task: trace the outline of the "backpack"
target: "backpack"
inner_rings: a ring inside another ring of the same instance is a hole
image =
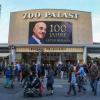
[[[95,67],[93,70],[92,68],[90,74],[92,78],[94,78],[98,75],[98,71]]]

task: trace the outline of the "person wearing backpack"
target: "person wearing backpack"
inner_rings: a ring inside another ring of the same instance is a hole
[[[89,70],[89,75],[90,83],[92,90],[92,91],[95,96],[97,93],[97,85],[98,79],[100,76],[98,68],[96,65],[97,64],[93,64]]]
[[[84,77],[86,77],[86,73],[85,72],[82,64],[80,64],[79,67],[79,69],[77,73],[76,72],[77,76],[77,78],[78,90],[79,88],[78,92],[82,92],[82,89],[85,93],[86,89],[84,86]]]
[[[74,66],[71,66],[69,70],[69,89],[67,93],[67,97],[68,96],[70,95],[72,90],[73,90],[73,94],[75,97],[76,93],[76,86],[75,88],[76,82],[76,74],[74,68]]]

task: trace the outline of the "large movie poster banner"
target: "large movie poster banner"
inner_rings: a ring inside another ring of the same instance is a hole
[[[29,25],[29,34],[28,43],[31,44],[72,44],[72,24],[71,22],[57,21],[41,21],[37,22],[30,22]]]

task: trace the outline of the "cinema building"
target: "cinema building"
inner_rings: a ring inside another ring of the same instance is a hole
[[[90,48],[95,48],[100,50],[100,45],[94,45],[93,42],[92,29],[92,25],[91,12],[78,11],[74,10],[70,10],[52,9],[37,9],[33,10],[30,10],[14,12],[11,12],[10,17],[9,37],[9,42],[8,42],[10,49],[11,55],[11,59],[14,63],[17,60],[21,61],[23,60],[30,63],[31,61],[38,62],[47,63],[51,63],[53,64],[57,62],[66,62],[70,61],[73,63],[75,63],[81,61],[86,62],[87,55]],[[43,22],[45,23],[47,27],[46,30],[46,34],[42,44],[33,43],[29,43],[29,38],[32,36],[33,32],[33,27],[39,22]]]

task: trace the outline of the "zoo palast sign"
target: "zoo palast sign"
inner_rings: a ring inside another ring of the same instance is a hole
[[[23,18],[26,19],[40,18],[42,17],[47,18],[59,18],[72,19],[78,19],[79,15],[76,13],[71,13],[63,12],[65,13],[57,12],[46,12],[43,14],[42,12],[42,14],[39,12],[31,13],[27,13],[27,12],[23,14]]]

